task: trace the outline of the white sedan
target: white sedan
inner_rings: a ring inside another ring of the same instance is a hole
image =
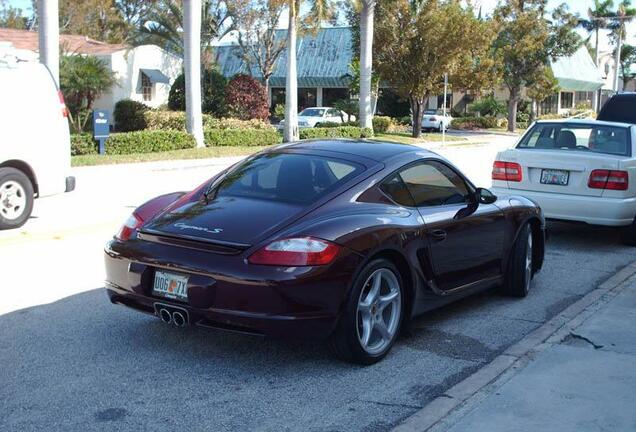
[[[588,120],[565,120],[561,121],[541,121],[534,124],[521,138],[516,147],[499,153],[494,163],[492,172],[493,186],[492,191],[496,194],[519,194],[532,199],[540,205],[546,218],[569,221],[585,222],[589,224],[622,227],[624,240],[627,244],[636,245],[636,137],[636,126],[624,123],[617,123]]]
[[[334,108],[324,107],[313,107],[302,110],[298,115],[298,124],[299,128],[307,128],[319,126],[322,123],[343,123],[343,119],[347,122],[348,115],[344,112]],[[284,120],[283,120],[278,124],[282,127]],[[352,116],[351,120],[354,121],[355,117]]]
[[[447,112],[445,116],[443,110],[425,110],[422,121],[422,130],[436,130],[440,132],[445,129],[448,130],[453,119],[453,117]]]

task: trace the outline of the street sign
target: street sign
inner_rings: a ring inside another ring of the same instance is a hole
[[[99,154],[105,154],[105,143],[109,136],[110,129],[109,126],[110,121],[108,111],[102,110],[93,110],[93,138],[99,142]]]

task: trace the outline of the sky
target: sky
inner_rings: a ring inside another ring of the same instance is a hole
[[[593,0],[549,0],[549,8],[554,8],[562,3],[566,3],[572,12],[577,13],[583,17],[587,17],[587,11],[593,4]],[[472,0],[477,6],[481,5],[483,13],[487,15],[492,13],[499,0]],[[14,7],[23,9],[25,11],[30,11],[31,7],[31,0],[9,0],[6,2]],[[628,35],[627,42],[636,46],[636,21],[628,24]],[[607,51],[611,49],[609,39],[605,33],[600,37],[600,43],[601,51]],[[586,31],[580,30],[581,36],[587,37]],[[618,0],[614,1],[618,4]]]

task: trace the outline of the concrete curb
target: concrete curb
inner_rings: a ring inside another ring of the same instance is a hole
[[[551,319],[524,337],[475,373],[455,385],[394,428],[392,432],[419,432],[429,430],[458,408],[474,397],[505,374],[510,378],[514,374],[513,369],[521,369],[536,352],[544,349],[552,344],[559,343],[574,328],[578,326],[612,297],[620,291],[621,285],[636,273],[636,261],[623,268],[596,288]]]

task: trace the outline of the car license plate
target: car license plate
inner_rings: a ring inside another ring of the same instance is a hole
[[[568,185],[569,179],[569,171],[561,170],[557,170],[543,169],[541,173],[541,177],[540,181],[542,184],[561,185],[563,186]]]
[[[163,297],[179,300],[187,300],[187,287],[188,277],[186,276],[178,275],[161,271],[156,271],[154,280],[153,291],[154,293]]]

